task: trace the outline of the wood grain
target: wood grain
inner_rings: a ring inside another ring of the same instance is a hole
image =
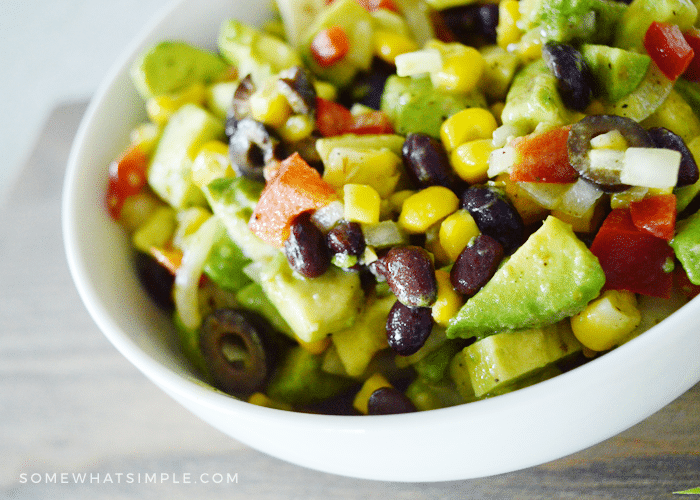
[[[682,498],[671,493],[700,485],[700,384],[650,418],[623,433],[589,449],[539,467],[479,480],[430,484],[386,483],[345,478],[304,469],[261,454],[212,429],[167,397],[130,364],[104,338],[86,312],[71,281],[65,262],[60,229],[60,193],[69,147],[85,108],[85,103],[65,103],[51,114],[21,175],[0,212],[0,398],[0,492],[12,499],[60,498],[81,499],[108,498],[195,498],[324,499],[328,498],[397,499],[511,499],[575,498],[580,499],[649,499]]]

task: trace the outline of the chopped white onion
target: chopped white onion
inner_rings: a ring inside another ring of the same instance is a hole
[[[391,220],[387,220],[374,224],[362,224],[362,230],[366,245],[379,249],[408,244],[408,240],[407,236],[397,223]]]
[[[330,231],[344,216],[344,206],[342,202],[338,200],[336,200],[316,210],[311,217],[312,222],[320,229],[324,232]]]
[[[495,150],[490,153],[488,163],[489,167],[487,173],[488,177],[492,178],[504,172],[509,172],[515,161],[515,149],[509,145]]]
[[[525,191],[539,204],[543,207],[550,210],[557,208],[561,202],[562,198],[566,192],[571,186],[571,184],[547,183],[525,182],[519,182],[518,185]]]
[[[638,186],[661,189],[671,188],[676,185],[681,161],[681,153],[675,150],[660,148],[638,148],[630,147],[625,152],[623,166],[620,178],[622,183]]]
[[[592,208],[603,194],[603,192],[591,183],[580,178],[565,192],[561,199],[558,209],[575,217],[581,217]]]
[[[407,76],[411,76],[439,71],[442,69],[443,63],[441,54],[438,50],[430,48],[397,55],[395,58],[396,72],[399,77]]]

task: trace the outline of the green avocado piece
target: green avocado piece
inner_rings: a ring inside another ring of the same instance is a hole
[[[322,276],[315,278],[305,278],[292,271],[285,257],[281,253],[278,257],[271,260],[263,265],[260,272],[260,283],[267,297],[290,326],[297,337],[304,342],[315,342],[332,333],[344,330],[354,324],[364,299],[359,274],[353,271],[344,271],[332,265]]]
[[[220,29],[218,39],[218,46],[223,58],[236,67],[241,78],[250,74],[255,85],[260,87],[266,79],[285,69],[301,65],[302,61],[297,51],[281,39],[234,19],[223,21]]]
[[[523,135],[532,132],[541,123],[550,124],[552,127],[574,122],[574,114],[564,104],[559,93],[556,78],[548,68],[543,59],[539,59],[522,68],[515,76],[507,95],[504,108],[501,115],[503,124],[514,126],[522,130]]]
[[[604,113],[617,115],[629,118],[639,122],[643,121],[655,112],[665,101],[673,89],[673,83],[664,75],[656,64],[650,64],[646,74],[637,87],[628,94],[613,102],[603,102]]]
[[[419,411],[424,411],[454,406],[476,400],[472,392],[470,398],[466,399],[460,394],[456,385],[452,381],[447,378],[443,381],[439,383],[429,383],[424,380],[417,378],[408,386],[405,392],[406,396],[410,399]]]
[[[198,82],[208,84],[218,79],[228,70],[229,66],[219,55],[201,49],[181,41],[163,41],[141,54],[131,67],[131,76],[134,84],[141,96],[145,99],[155,96],[176,92]]]
[[[268,299],[259,283],[252,282],[238,290],[235,297],[237,302],[244,308],[253,311],[266,319],[273,328],[293,339],[295,338],[293,333],[287,322],[282,317],[272,303]]]
[[[672,90],[666,99],[656,111],[640,124],[647,129],[654,127],[663,127],[669,129],[682,138],[684,142],[688,143],[700,134],[700,120],[693,110],[680,93]]]
[[[625,11],[616,27],[613,46],[644,53],[644,37],[649,27],[653,21],[678,25],[682,33],[694,25],[697,15],[697,9],[691,0],[634,0]]]
[[[508,392],[509,389],[523,387],[518,383],[523,382],[543,369],[581,350],[582,346],[575,337],[567,320],[546,327],[510,332],[505,332],[490,336],[466,347],[456,355],[451,367],[453,377],[458,379],[467,374],[475,395],[479,398],[488,394]]]
[[[696,285],[700,285],[700,212],[698,212],[679,223],[679,229],[675,237],[671,240],[670,245],[675,252],[676,257],[680,262],[686,272],[691,283]]]
[[[607,43],[614,32],[614,27],[627,8],[625,3],[612,0],[522,0],[520,10],[524,13],[523,24],[525,31],[537,30],[545,41],[550,40],[561,42],[580,41],[596,43]]]
[[[646,75],[651,59],[648,55],[638,53],[604,45],[584,44],[581,48],[581,54],[590,68],[595,80],[597,89],[603,98],[613,102],[627,95],[635,89]]]
[[[218,240],[214,243],[204,264],[203,271],[208,277],[222,289],[235,292],[251,282],[251,279],[243,272],[243,268],[251,261],[243,253],[239,247],[232,241],[226,231],[222,231]]]
[[[155,193],[177,210],[196,205],[202,205],[206,203],[203,193],[191,180],[191,168],[195,157],[203,144],[212,140],[221,140],[224,136],[224,127],[223,122],[204,109],[194,104],[185,104],[176,111],[166,125],[149,164],[147,174],[148,183]]]
[[[440,127],[447,118],[468,107],[486,107],[486,101],[484,96],[479,90],[467,95],[444,92],[434,88],[429,76],[415,77],[400,77],[392,74],[386,81],[381,100],[380,108],[393,124],[397,133],[403,135],[410,133],[423,133],[436,138],[440,138]]]
[[[349,378],[331,374],[322,371],[321,366],[324,357],[313,354],[298,346],[289,350],[275,373],[268,384],[266,392],[268,396],[274,400],[294,405],[307,405],[330,398],[351,387],[356,382]]]
[[[597,259],[574,233],[571,226],[550,215],[542,225],[496,272],[490,281],[478,292],[465,303],[457,314],[450,322],[447,331],[448,338],[483,338],[498,332],[535,328],[554,323],[580,312],[588,302],[598,295],[605,282],[605,274]]]

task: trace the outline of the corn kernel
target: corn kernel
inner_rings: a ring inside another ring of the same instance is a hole
[[[412,195],[417,191],[410,190],[405,190],[397,191],[391,194],[388,199],[390,204],[391,209],[397,213],[400,213],[404,202]]]
[[[204,144],[195,158],[192,164],[191,170],[192,182],[199,187],[203,188],[215,179],[223,177],[235,177],[236,175],[232,167],[227,145],[221,141],[214,140]]]
[[[278,132],[283,140],[287,142],[298,142],[310,136],[314,129],[315,125],[314,119],[308,115],[295,114],[290,116],[278,130]]]
[[[379,222],[381,199],[379,195],[375,189],[368,185],[360,184],[345,184],[343,188],[344,190],[344,217],[347,221],[371,224],[375,224]]]
[[[435,273],[437,284],[437,296],[436,300],[432,306],[432,316],[436,324],[447,327],[451,318],[457,314],[464,302],[462,295],[455,291],[450,280],[450,273],[439,268]]]
[[[462,251],[472,239],[481,233],[472,215],[465,209],[460,209],[450,215],[440,224],[439,237],[440,244],[452,262],[454,262]]]
[[[396,56],[406,53],[415,51],[419,48],[413,39],[387,30],[376,30],[373,37],[374,51],[374,55],[388,63],[394,64]]]
[[[431,186],[412,195],[404,201],[398,222],[401,227],[407,232],[416,234],[425,232],[428,228],[442,219],[456,211],[459,205],[459,199],[452,191],[447,188],[440,186]]]
[[[440,137],[443,144],[449,153],[465,142],[480,139],[490,139],[498,126],[494,115],[488,110],[481,108],[468,108],[454,114],[445,120],[441,126],[440,131]]]
[[[336,100],[338,95],[338,91],[336,87],[332,84],[321,80],[314,80],[313,84],[317,97],[327,100],[334,101]]]
[[[607,290],[597,299],[593,301],[580,313],[571,318],[571,324],[574,335],[584,346],[595,351],[605,351],[619,344],[634,331],[641,321],[641,315],[637,306],[635,294],[627,291]]]
[[[539,33],[534,30],[523,35],[517,45],[517,52],[522,62],[526,64],[540,58],[542,54],[542,39]]]
[[[485,65],[484,58],[478,50],[472,47],[466,46],[462,46],[462,50],[455,50],[451,53],[443,58],[443,64],[441,70],[430,74],[433,85],[437,88],[452,92],[463,93],[469,93],[475,89],[483,73]]]
[[[384,387],[392,387],[391,383],[380,373],[375,373],[367,379],[365,381],[353,400],[353,407],[363,414],[368,415],[368,401],[373,392]]]
[[[461,145],[451,153],[451,162],[455,171],[461,179],[471,184],[483,183],[488,179],[489,157],[494,148],[490,139],[481,139],[467,142]]]
[[[517,23],[521,16],[519,8],[519,2],[516,0],[504,0],[499,3],[499,9],[498,24],[496,29],[497,39],[497,45],[507,51],[511,45],[517,43],[520,39],[522,35],[522,31],[518,28]]]
[[[252,94],[249,99],[250,113],[252,118],[274,128],[279,128],[285,123],[292,113],[292,109],[286,97],[278,89],[274,81],[270,81]]]
[[[248,403],[269,408],[292,411],[292,406],[286,403],[273,400],[266,395],[260,392],[256,392],[249,397]]]
[[[206,98],[206,87],[201,83],[196,83],[184,89],[180,92],[176,94],[172,94],[156,96],[149,98],[146,102],[146,111],[150,121],[158,125],[165,125],[173,114],[181,107],[186,104],[191,103],[202,105]]]

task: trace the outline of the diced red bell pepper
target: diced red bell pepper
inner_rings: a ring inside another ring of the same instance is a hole
[[[516,158],[510,174],[510,179],[515,182],[566,183],[574,182],[578,177],[578,173],[569,162],[567,142],[571,126],[565,126],[537,134],[532,134],[514,139],[512,145],[515,149]]]
[[[322,30],[313,38],[311,45],[311,53],[314,59],[321,67],[325,68],[333,65],[342,60],[346,56],[349,51],[350,46],[349,39],[344,29],[338,25],[334,25]]]
[[[395,12],[400,12],[396,4],[393,0],[356,0],[357,3],[371,13],[381,9],[384,9]],[[332,4],[334,0],[326,0],[326,5]]]
[[[339,197],[333,187],[322,179],[318,171],[313,168],[297,153],[293,154],[281,162],[278,173],[266,184],[256,205],[249,223],[251,231],[268,244],[281,248],[289,237],[291,223],[301,213],[314,210],[324,206]]]
[[[632,292],[655,297],[670,298],[673,281],[673,275],[668,268],[673,262],[674,254],[672,249],[666,241],[636,227],[633,222],[630,210],[619,208],[613,210],[604,221],[591,246],[591,251],[598,258],[606,276],[605,288],[613,290],[627,290]]]
[[[690,81],[700,81],[700,29],[693,27],[683,33],[684,38],[693,51],[694,52],[694,56],[683,74],[684,78]]]
[[[694,51],[688,43],[677,25],[653,21],[645,34],[644,41],[644,47],[649,55],[663,73],[669,80],[674,81],[685,72],[694,56]]]
[[[675,231],[675,225],[677,212],[676,203],[676,196],[672,194],[648,197],[641,200],[630,203],[630,211],[633,223],[639,229],[647,232],[659,238],[669,241],[673,238]]]
[[[360,135],[365,134],[382,134],[394,132],[393,126],[384,113],[380,111],[372,111],[354,115],[346,108],[342,105],[338,103],[320,98],[317,98],[316,121],[316,126],[322,136],[328,137],[351,133]]]
[[[147,183],[146,173],[148,162],[148,155],[137,145],[131,145],[116,159],[109,166],[109,173],[105,201],[107,209],[111,217],[116,220],[119,219],[124,202],[127,198],[140,192]]]

